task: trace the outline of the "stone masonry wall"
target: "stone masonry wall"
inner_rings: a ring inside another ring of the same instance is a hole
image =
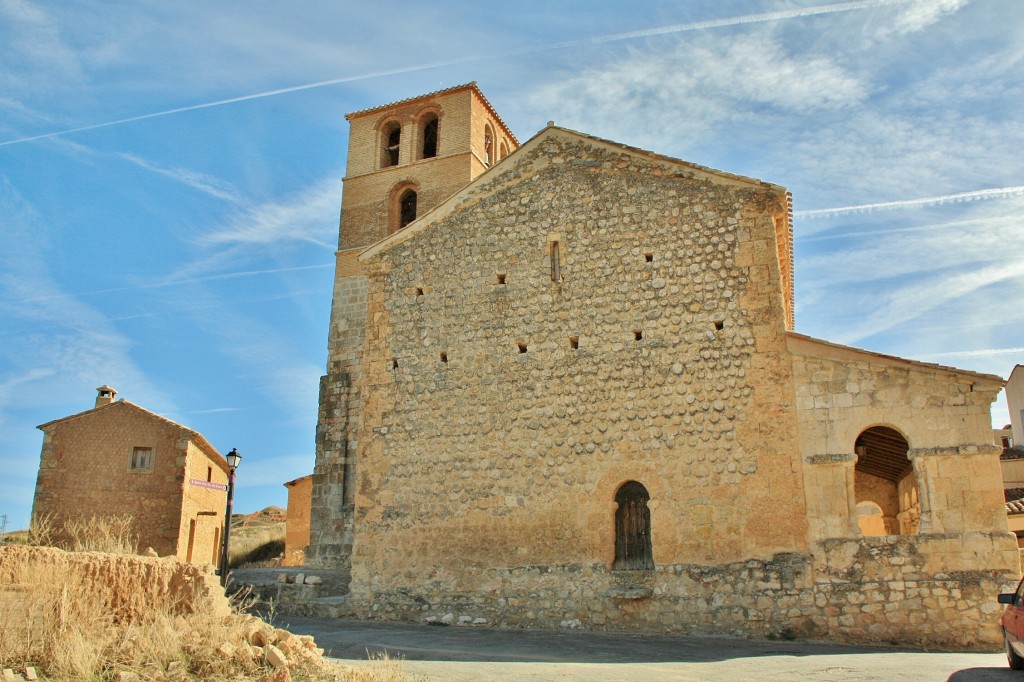
[[[351,559],[353,486],[361,406],[362,353],[367,319],[366,279],[354,254],[388,235],[394,228],[396,196],[408,186],[417,191],[417,214],[421,216],[486,170],[481,160],[484,123],[497,121],[470,87],[428,99],[423,98],[351,116],[347,175],[344,186],[339,247],[328,344],[327,374],[321,379],[312,503],[310,547],[305,559],[313,566],[347,569]],[[437,158],[417,159],[419,122],[427,111],[439,116],[439,145]],[[397,167],[380,167],[381,127],[386,122],[397,122],[403,127]],[[501,125],[493,125],[497,134],[506,135]]]
[[[589,567],[594,577],[575,611],[615,610],[617,621],[654,624],[669,616],[645,599],[614,607],[616,579],[608,569],[614,557],[614,491],[627,480],[639,481],[649,489],[654,560],[669,592],[684,588],[683,572],[708,570],[749,597],[762,578],[743,575],[745,561],[771,562],[778,553],[806,552],[806,530],[789,375],[774,229],[785,202],[783,190],[641,155],[551,130],[545,142],[478,187],[465,205],[368,261],[368,318],[353,561],[353,599],[368,606],[401,594],[450,594],[452,599],[498,599],[492,576],[508,575],[522,604],[554,601],[579,577],[574,567]],[[560,274],[553,282],[550,257],[552,241],[559,242]],[[709,628],[724,627],[725,617],[708,616]]]
[[[365,336],[366,314],[366,277],[359,275],[337,277],[335,281],[329,337],[328,374],[321,378],[310,521],[310,542],[305,561],[311,566],[332,566],[347,571],[351,561],[353,492],[351,482],[354,469],[361,400],[358,381],[362,377],[360,359]]]
[[[921,497],[921,532],[1007,531],[997,447],[991,444],[990,407],[1000,386],[998,377],[988,377],[844,348],[793,335],[790,340],[793,356],[802,449],[805,457],[805,476],[818,477],[809,470],[828,464],[830,457],[845,458],[846,466],[854,467],[854,441],[862,431],[876,425],[888,425],[906,437]],[[854,492],[846,486],[843,480],[828,478],[807,482],[808,498],[831,498],[834,502],[812,514],[812,538],[836,537],[852,507],[847,500]]]

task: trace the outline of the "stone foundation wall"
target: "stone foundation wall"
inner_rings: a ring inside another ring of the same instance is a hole
[[[820,543],[815,552],[824,558],[816,568],[810,554],[780,553],[766,560],[754,559],[710,566],[683,564],[659,566],[654,571],[610,571],[603,564],[524,567],[482,570],[476,575],[478,587],[473,593],[453,593],[446,574],[438,573],[433,581],[395,588],[379,585],[356,585],[347,605],[347,615],[364,618],[395,619],[463,625],[641,631],[689,634],[724,634],[770,638],[818,638],[844,642],[900,644],[957,649],[992,649],[1000,646],[998,593],[1012,591],[1019,579],[1005,533],[990,534],[842,538]],[[978,551],[994,552],[994,570],[968,570]]]

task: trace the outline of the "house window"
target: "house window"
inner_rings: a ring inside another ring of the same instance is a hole
[[[396,166],[399,161],[399,153],[401,137],[401,127],[398,122],[392,121],[385,126],[382,131],[382,137],[383,145],[381,163],[381,167],[387,167]]]
[[[654,565],[651,538],[651,522],[650,511],[647,504],[651,496],[643,485],[635,481],[628,481],[621,486],[615,496],[617,507],[615,515],[615,559],[612,570],[654,570]]]
[[[153,470],[153,453],[152,448],[146,447],[134,447],[133,450],[130,463],[130,471],[148,472]]]
[[[399,229],[403,228],[412,222],[416,219],[417,203],[417,195],[414,190],[409,189],[402,194],[399,200]]]
[[[427,114],[422,120],[421,139],[422,143],[421,152],[421,157],[423,159],[436,157],[438,150],[438,118],[436,114]]]

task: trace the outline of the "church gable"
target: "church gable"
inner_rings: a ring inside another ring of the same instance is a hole
[[[535,139],[404,236],[367,253],[369,331],[363,358],[373,399],[364,404],[358,491],[383,491],[356,498],[360,526],[370,546],[426,543],[418,559],[429,563],[455,551],[475,564],[501,563],[507,544],[479,541],[472,524],[494,525],[533,539],[522,548],[531,563],[602,562],[614,548],[613,527],[588,519],[612,503],[622,481],[638,481],[661,506],[653,517],[653,558],[658,562],[732,560],[805,543],[799,481],[791,476],[783,390],[763,376],[784,377],[784,316],[777,270],[772,270],[775,213],[784,209],[777,188],[747,181],[727,181],[573,134]],[[745,419],[769,410],[778,414],[779,437],[770,444]],[[766,504],[778,511],[772,526],[752,522]],[[719,534],[704,517],[730,521],[734,533]],[[577,509],[581,494],[594,495],[593,508]],[[757,476],[773,481],[771,486],[744,485]],[[681,522],[698,530],[676,536]],[[776,447],[781,456],[769,460],[762,455]],[[563,422],[571,436],[556,436]]]

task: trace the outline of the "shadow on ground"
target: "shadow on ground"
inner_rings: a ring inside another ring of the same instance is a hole
[[[903,648],[859,646],[814,642],[763,641],[724,637],[703,637],[620,633],[451,627],[389,622],[337,620],[282,616],[274,623],[295,633],[312,635],[329,656],[346,659],[363,659],[369,654],[383,653],[408,660],[483,662],[612,663],[714,662],[748,657],[834,655],[893,653],[912,650]]]

